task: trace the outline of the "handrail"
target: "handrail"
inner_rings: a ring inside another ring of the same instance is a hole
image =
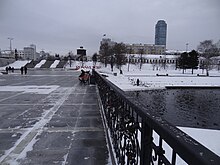
[[[122,165],[127,164],[137,165],[138,164],[144,165],[159,164],[171,165],[176,164],[177,156],[181,157],[187,164],[204,165],[216,165],[220,163],[220,157],[205,147],[185,133],[156,114],[152,109],[148,109],[143,106],[132,97],[126,95],[125,93],[104,77],[95,71],[93,71],[98,88],[106,120],[111,136],[114,150],[118,164]],[[165,154],[164,143],[166,143],[171,147],[170,158]],[[159,137],[159,141],[156,143],[153,135],[155,132]]]

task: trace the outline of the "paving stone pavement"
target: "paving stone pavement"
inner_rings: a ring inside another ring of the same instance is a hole
[[[27,75],[20,75],[18,71],[12,74],[6,75],[0,75],[0,164],[43,165],[51,165],[55,164],[62,165],[100,165],[109,164],[109,156],[105,136],[103,125],[98,104],[97,94],[95,85],[86,85],[78,83],[78,78],[79,72],[73,71],[61,71],[45,70],[43,71],[29,70]]]

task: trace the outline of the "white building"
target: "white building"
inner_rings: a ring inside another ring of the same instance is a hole
[[[35,59],[34,58],[34,53],[35,55],[34,51],[34,48],[30,47],[24,47],[24,59],[31,60]]]
[[[146,54],[158,54],[160,55],[165,53],[165,45],[161,45],[147,44],[126,44],[127,52],[129,54],[141,54],[139,53]]]
[[[140,61],[142,57],[142,61],[143,63],[152,64],[164,64],[162,63],[171,64],[175,64],[176,66],[176,62],[179,56],[180,55],[169,55],[153,54],[143,54],[141,58],[140,54],[134,54],[130,56],[130,54],[128,57],[132,63],[136,63],[140,62]]]
[[[29,46],[32,47],[34,50],[34,60],[38,59],[37,58],[36,54],[37,56],[36,49],[36,45],[32,44]]]
[[[22,59],[26,59],[24,57],[24,50],[17,50],[18,58]]]
[[[32,44],[30,46],[26,47],[24,47],[24,52],[23,50],[24,54],[24,59],[31,60],[36,60],[37,59],[36,54],[37,54],[36,51],[36,45]]]
[[[1,54],[0,52],[1,57],[8,58],[13,58],[13,55],[12,57],[13,53],[12,51],[12,54],[10,50],[1,50]]]

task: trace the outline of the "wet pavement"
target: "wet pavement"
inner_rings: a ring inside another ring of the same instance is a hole
[[[108,153],[102,121],[100,113],[95,85],[86,85],[78,83],[78,77],[79,73],[75,71],[34,71],[28,71],[28,75],[20,75],[19,72],[7,75],[0,75],[0,164],[6,164],[37,165],[44,164],[49,165],[55,164],[62,165],[66,164],[81,165],[101,165],[108,164]]]

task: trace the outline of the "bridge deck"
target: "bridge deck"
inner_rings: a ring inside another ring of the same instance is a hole
[[[69,164],[78,164],[82,165],[95,164],[108,164],[108,153],[104,131],[97,98],[96,86],[88,85],[83,85],[78,82],[78,72],[70,71],[28,71],[28,75],[20,75],[17,70],[16,73],[5,75],[0,75],[0,164]]]

